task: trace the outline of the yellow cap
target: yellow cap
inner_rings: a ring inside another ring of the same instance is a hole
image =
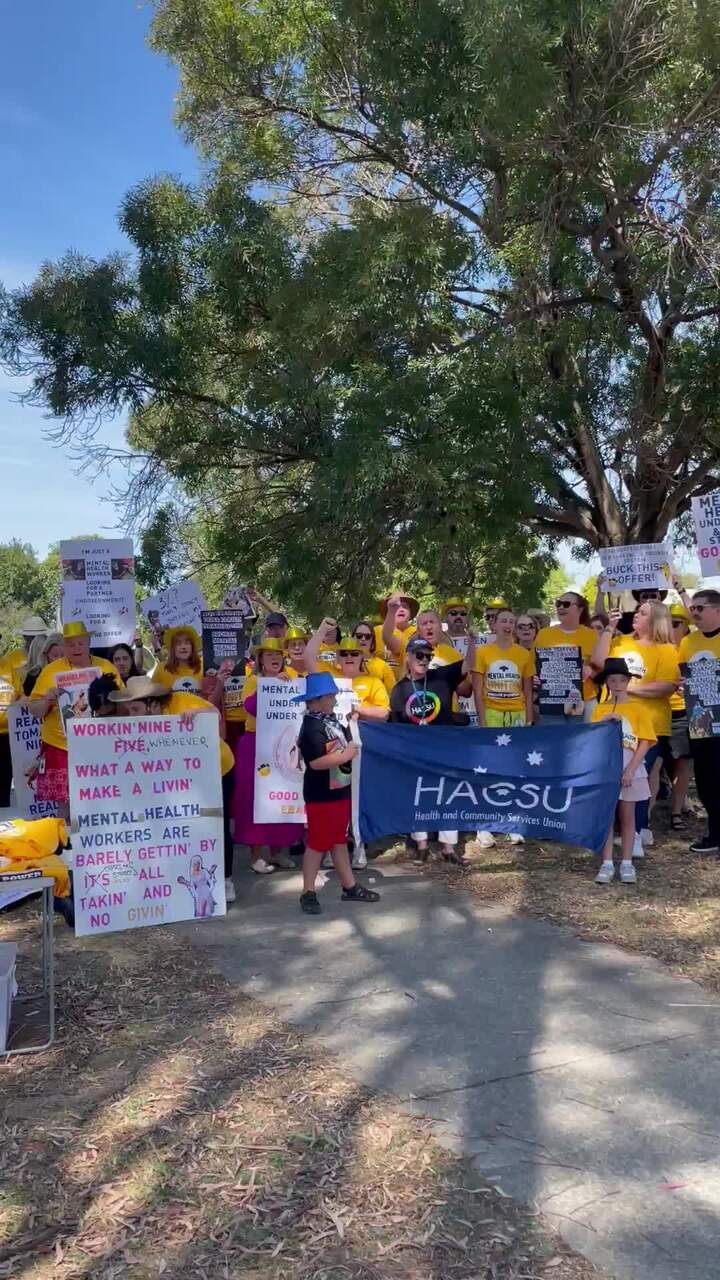
[[[443,614],[452,608],[462,607],[469,610],[470,606],[468,601],[459,597],[450,597],[442,607]]]
[[[285,639],[286,646],[288,641],[295,640],[303,640],[307,641],[309,638],[309,634],[306,629],[299,627],[292,627],[287,630],[284,640]]]
[[[63,624],[63,638],[68,639],[78,637],[86,637],[90,638],[90,633],[87,629],[84,621],[75,621]]]
[[[689,624],[692,622],[689,614],[685,607],[681,604],[671,604],[670,609],[671,617],[681,619],[685,621]]]
[[[264,651],[277,652],[283,655],[285,642],[282,639],[274,637],[268,637],[263,639],[253,647],[253,654],[258,655]]]

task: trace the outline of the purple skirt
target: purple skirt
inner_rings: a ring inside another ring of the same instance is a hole
[[[239,740],[235,753],[235,779],[232,810],[235,824],[234,843],[279,848],[290,845],[302,836],[303,823],[273,823],[259,824],[254,822],[254,790],[256,733],[246,731]]]

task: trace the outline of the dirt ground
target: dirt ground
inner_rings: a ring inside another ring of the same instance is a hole
[[[599,1273],[565,1247],[531,1208],[517,1205],[436,1144],[429,1123],[401,1115],[390,1100],[361,1090],[324,1050],[229,985],[164,927],[79,941],[57,920],[59,1038],[52,1050],[0,1064],[0,1276],[19,1280],[152,1280],[156,1277],[226,1280],[532,1280],[599,1280]],[[28,905],[0,917],[0,938],[19,943],[19,975],[25,978],[37,959],[36,907]]]

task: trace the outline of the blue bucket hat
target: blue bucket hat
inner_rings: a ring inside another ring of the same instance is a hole
[[[316,672],[308,675],[306,679],[305,691],[291,698],[292,703],[305,702],[331,693],[336,694],[340,691],[331,674],[326,672]]]

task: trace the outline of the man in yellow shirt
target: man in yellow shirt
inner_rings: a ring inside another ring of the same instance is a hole
[[[695,738],[690,735],[690,746],[698,795],[707,815],[708,830],[706,835],[689,846],[691,852],[720,854],[720,736]],[[678,655],[680,663],[691,668],[697,662],[709,663],[720,662],[720,592],[710,589],[701,589],[694,593],[689,610],[697,630],[691,632],[681,640]]]
[[[419,607],[418,601],[406,594],[395,592],[379,602],[379,610],[384,623],[375,627],[376,653],[395,670],[403,665],[400,659],[401,649],[404,657],[404,650],[410,637],[415,631],[412,621],[418,613]]]

